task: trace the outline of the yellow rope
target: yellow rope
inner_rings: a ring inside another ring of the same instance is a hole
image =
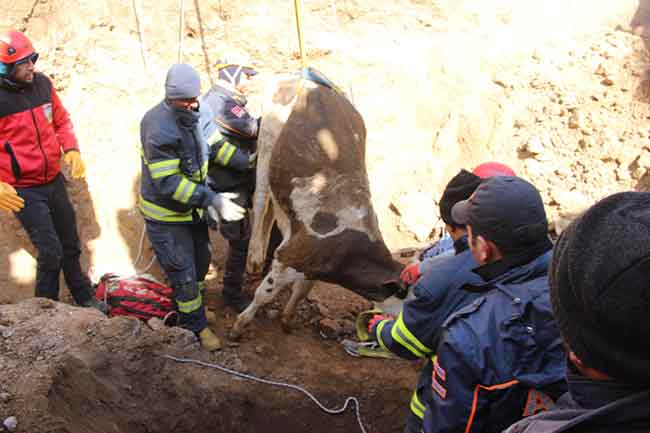
[[[306,60],[303,46],[302,31],[301,15],[300,6],[300,0],[294,0],[294,8],[296,20],[298,40],[299,44],[300,57],[301,61],[301,65],[304,69],[306,66]]]

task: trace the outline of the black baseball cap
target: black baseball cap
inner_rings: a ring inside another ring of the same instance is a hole
[[[518,252],[541,241],[548,238],[548,223],[542,199],[538,190],[532,184],[525,180],[514,176],[494,176],[483,181],[469,199],[458,202],[452,209],[452,219],[460,224],[470,225],[473,232],[493,242],[501,249],[504,254]]]

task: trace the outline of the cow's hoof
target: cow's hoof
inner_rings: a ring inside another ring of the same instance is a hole
[[[291,318],[282,318],[281,320],[281,324],[282,330],[286,333],[290,333],[294,330],[296,326],[295,321]]]
[[[236,341],[240,339],[242,334],[242,331],[235,327],[231,328],[228,334],[228,339],[234,341]]]

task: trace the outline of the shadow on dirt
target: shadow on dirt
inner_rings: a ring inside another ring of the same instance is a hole
[[[22,260],[12,260],[12,256],[26,252],[36,261],[37,253],[24,230],[16,217],[3,212],[0,217],[0,269],[5,270],[0,277],[0,303],[11,303],[33,296],[35,283],[30,276],[35,270],[25,269],[28,265]],[[80,239],[82,253],[81,258],[82,269],[86,272],[93,261],[89,244],[100,236],[101,229],[97,221],[94,205],[86,180],[66,180],[65,182],[70,200],[75,210],[78,235]],[[60,298],[65,301],[72,302],[69,293],[66,289],[60,291]],[[65,287],[65,283],[61,274],[61,288]]]

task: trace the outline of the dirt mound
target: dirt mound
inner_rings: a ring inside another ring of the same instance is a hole
[[[384,238],[391,250],[424,244],[441,230],[436,201],[447,180],[461,167],[468,168],[487,159],[501,160],[540,187],[554,230],[561,231],[576,213],[606,194],[627,189],[650,190],[650,61],[647,50],[650,33],[650,0],[531,0],[347,1],[303,0],[304,26],[309,62],[350,93],[368,128],[367,164],[373,202]],[[94,312],[38,299],[0,308],[0,419],[16,415],[20,432],[297,431],[359,431],[352,411],[337,417],[326,415],[300,394],[256,384],[196,366],[175,363],[160,356],[169,352],[218,363],[257,375],[303,385],[333,407],[349,395],[359,396],[364,423],[374,432],[400,431],[418,366],[410,362],[350,359],[335,341],[351,333],[356,312],[369,306],[349,291],[319,284],[299,309],[298,329],[290,335],[280,332],[277,304],[260,315],[240,346],[232,345],[214,356],[198,352],[194,337],[179,329],[141,326],[129,319],[107,319]],[[84,264],[96,278],[106,271],[130,274],[153,262],[151,273],[161,276],[147,240],[142,241],[142,220],[136,208],[140,168],[138,130],[142,114],[162,98],[162,82],[167,68],[178,59],[178,0],[92,0],[15,0],[4,6],[0,27],[24,28],[41,54],[39,68],[52,76],[72,116],[88,168],[88,181],[68,183],[78,217]],[[293,11],[286,1],[195,2],[185,2],[184,60],[201,70],[205,89],[214,78],[213,66],[225,53],[248,57],[261,72],[252,91],[251,108],[258,111],[262,86],[270,73],[299,68]],[[35,272],[34,251],[15,217],[0,215],[0,304],[32,297]],[[219,236],[214,237],[215,260],[208,276],[208,303],[218,311],[217,332],[222,336],[235,317],[221,306],[218,294],[224,249]]]
[[[278,323],[261,318],[255,331],[255,342],[230,346],[214,355],[200,352],[194,335],[179,328],[170,328],[154,323],[152,327],[130,318],[107,319],[98,312],[41,299],[32,299],[13,305],[0,306],[0,412],[0,420],[14,415],[18,421],[18,432],[161,432],[179,431],[222,432],[360,431],[352,408],[339,416],[327,415],[305,396],[293,390],[260,384],[237,378],[219,371],[189,364],[180,364],[162,357],[167,354],[215,363],[256,376],[303,386],[329,407],[339,407],[347,396],[356,396],[360,402],[363,421],[368,431],[387,432],[400,430],[416,369],[414,363],[380,360],[358,360],[345,355],[339,344],[322,340],[309,329],[303,328],[294,334],[278,336]]]
[[[447,180],[461,167],[469,168],[488,158],[508,163],[543,189],[549,212],[561,228],[580,202],[589,203],[607,193],[633,187],[646,188],[648,160],[648,57],[643,42],[649,33],[650,7],[648,0],[498,1],[443,0],[432,2],[409,0],[386,2],[304,0],[303,21],[308,61],[350,93],[367,126],[367,164],[373,201],[384,239],[392,250],[424,243],[441,231],[436,202]],[[141,115],[162,98],[162,83],[167,67],[178,59],[179,2],[173,0],[120,2],[113,0],[14,1],[0,18],[0,26],[25,29],[40,52],[39,68],[52,76],[74,121],[88,168],[88,182],[69,182],[79,220],[84,262],[95,278],[105,272],[131,273],[150,264],[153,254],[146,240],[140,255],[142,220],[136,208],[140,166],[138,132]],[[251,107],[258,112],[261,90],[270,73],[299,68],[294,18],[290,5],[280,1],[248,0],[236,3],[185,2],[183,60],[201,69],[205,89],[214,78],[213,65],[226,54],[250,59],[261,72],[252,90]],[[34,278],[34,252],[16,220],[0,214],[0,267],[9,271],[0,274],[0,302],[11,302],[31,296]],[[224,246],[216,240],[214,249],[221,255]],[[218,278],[219,260],[209,278]],[[152,272],[162,275],[154,262]]]

